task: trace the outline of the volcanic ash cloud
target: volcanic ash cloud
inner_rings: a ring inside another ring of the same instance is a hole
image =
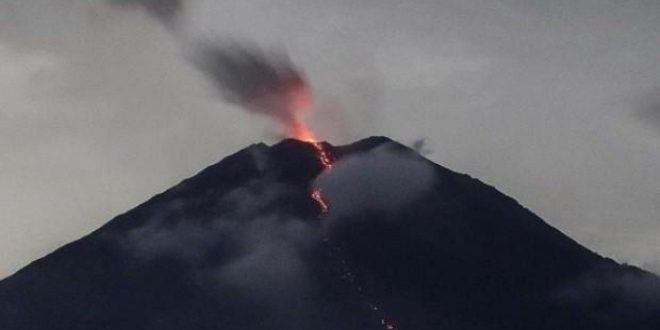
[[[133,6],[144,9],[148,13],[157,19],[162,23],[166,25],[174,24],[184,7],[183,0],[107,0],[110,4],[122,6]]]
[[[186,3],[182,0],[107,0],[110,4],[143,10],[162,24],[184,45],[193,49],[191,59],[193,64],[212,84],[224,100],[251,112],[263,115],[275,120],[285,128],[285,135],[303,140],[314,140],[314,136],[304,123],[302,116],[312,108],[311,91],[302,71],[295,67],[285,53],[265,52],[258,47],[244,42],[239,43],[232,40],[224,42],[198,42],[186,34],[181,22]]]
[[[248,111],[266,116],[274,119],[286,129],[287,135],[303,139],[312,138],[303,122],[302,117],[312,106],[311,90],[302,72],[296,68],[284,53],[267,53],[255,46],[249,46],[245,44],[233,43],[226,44],[208,43],[198,47],[193,58],[193,62],[200,71],[211,81],[225,101],[239,106]]]

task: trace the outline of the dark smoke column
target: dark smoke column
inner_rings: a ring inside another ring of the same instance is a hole
[[[195,64],[211,81],[226,101],[240,106],[248,111],[264,115],[274,119],[285,127],[287,135],[303,140],[314,140],[313,135],[304,124],[302,117],[312,106],[312,98],[309,86],[303,74],[291,62],[285,54],[267,54],[257,47],[243,44],[232,43],[227,45],[207,44],[200,48],[194,59]]]
[[[140,7],[147,11],[151,15],[167,26],[174,24],[183,9],[183,4],[182,0],[107,0],[110,4],[122,6],[133,6]]]
[[[307,141],[316,141],[313,134],[302,121],[303,114],[312,108],[312,100],[310,88],[303,74],[291,62],[285,54],[265,53],[256,46],[235,42],[225,43],[206,43],[196,49],[193,58],[193,63],[212,83],[226,101],[237,105],[249,111],[267,116],[274,119],[284,127],[288,136]],[[170,30],[176,36],[180,34],[178,21],[184,10],[184,0],[107,0],[110,4],[136,8],[144,10]]]

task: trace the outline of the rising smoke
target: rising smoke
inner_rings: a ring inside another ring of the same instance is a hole
[[[199,48],[194,60],[195,65],[214,85],[226,101],[240,106],[249,111],[268,116],[276,120],[286,128],[290,136],[297,136],[303,125],[300,117],[311,107],[311,95],[307,82],[302,74],[291,62],[285,54],[267,54],[255,46],[233,42],[225,45],[208,43]]]
[[[183,0],[108,0],[112,5],[125,6],[132,6],[143,9],[148,13],[160,21],[160,22],[169,27],[176,23],[177,20],[183,10]]]
[[[660,129],[660,88],[656,88],[640,96],[641,99],[639,103],[639,109],[637,112],[637,117],[644,122],[655,128]]]
[[[206,41],[202,43],[195,43],[191,62],[210,82],[225,101],[237,105],[245,110],[265,116],[275,120],[284,127],[285,133],[289,136],[306,139],[311,137],[302,120],[304,113],[311,108],[312,101],[310,88],[302,72],[295,67],[284,52],[265,52],[255,45],[235,41],[227,42],[212,42]],[[177,23],[184,9],[184,0],[108,0],[111,4],[131,8],[138,8],[144,10],[170,30],[178,38],[189,39],[177,30],[182,29]],[[189,45],[190,40],[179,40]]]
[[[432,150],[428,148],[428,144],[426,138],[421,138],[414,140],[412,144],[411,143],[411,148],[420,154],[426,156],[432,153]]]

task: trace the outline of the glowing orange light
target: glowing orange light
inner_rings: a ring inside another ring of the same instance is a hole
[[[318,157],[321,163],[326,170],[328,170],[332,168],[332,160],[329,152],[326,150],[321,142],[312,142],[313,145],[317,151]]]
[[[295,82],[288,87],[288,100],[289,104],[293,109],[297,115],[310,111],[313,107],[313,99],[311,91],[308,85],[304,82]]]
[[[302,141],[313,143],[317,141],[317,139],[313,132],[305,124],[303,118],[313,107],[314,105],[312,94],[309,85],[303,80],[296,80],[286,85],[287,105],[289,108],[293,118],[288,124],[289,133],[293,137]]]
[[[288,118],[286,125],[290,136],[297,139],[311,144],[315,148],[316,157],[320,163],[323,171],[328,171],[332,170],[334,158],[330,152],[317,138],[310,128],[306,126],[303,119],[304,115],[313,108],[313,102],[311,90],[305,81],[300,79],[293,79],[285,88],[287,97],[286,104],[289,108],[289,113],[293,115]],[[399,330],[386,316],[384,311],[374,302],[369,299],[361,286],[357,282],[355,274],[349,270],[346,260],[342,257],[341,262],[344,267],[341,272],[340,278],[348,283],[356,289],[362,299],[373,313],[380,314],[380,324],[383,330]],[[329,212],[329,203],[325,198],[320,188],[313,187],[309,195],[318,205],[323,215]],[[328,242],[329,238],[324,236],[323,241]]]
[[[292,133],[293,137],[301,141],[313,143],[317,141],[317,139],[313,132],[307,127],[304,125],[300,123],[299,123],[292,127]]]
[[[322,194],[320,190],[318,189],[317,189],[312,192],[311,197],[318,203],[321,208],[321,212],[323,213],[327,213],[329,209],[329,207]]]

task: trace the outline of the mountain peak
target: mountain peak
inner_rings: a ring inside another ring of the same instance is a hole
[[[318,158],[317,151],[312,143],[290,138],[281,141],[271,146],[261,143],[254,144],[230,156],[215,164],[208,167],[191,178],[182,182],[181,187],[177,186],[177,190],[182,190],[186,187],[193,187],[197,189],[204,189],[216,185],[220,187],[230,184],[237,184],[251,176],[264,175],[267,171],[270,175],[283,176],[294,181],[310,182],[322,171],[323,167]],[[324,141],[319,143],[333,155],[336,159],[368,152],[380,146],[390,146],[402,150],[409,150],[410,154],[415,152],[387,137],[369,137],[344,146],[336,146]]]
[[[434,164],[403,145],[386,137],[372,137],[342,146],[287,139],[271,146],[260,143],[247,147],[116,218],[89,235],[58,250],[0,282],[0,328],[4,330],[43,329],[320,329],[503,329],[655,329],[660,327],[660,299],[660,281],[652,274],[605,259],[578,244],[505,195],[479,181]],[[331,154],[334,161],[331,170],[319,159],[319,147]],[[311,193],[320,189],[330,206],[325,211]]]

